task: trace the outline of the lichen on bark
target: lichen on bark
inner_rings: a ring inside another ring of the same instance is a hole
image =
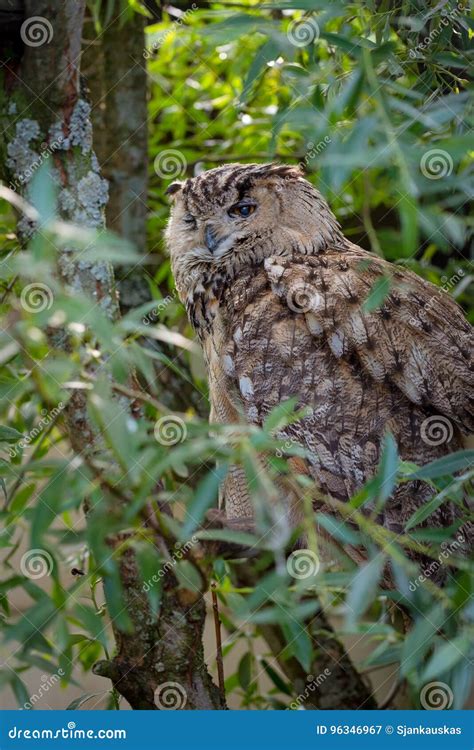
[[[10,61],[5,61],[0,82],[0,116],[3,126],[0,147],[3,168],[2,179],[16,186],[19,193],[28,198],[30,182],[41,151],[41,144],[58,144],[51,152],[52,176],[59,189],[59,213],[61,219],[100,232],[104,230],[104,210],[107,200],[107,183],[103,178],[93,151],[89,104],[80,92],[79,64],[85,0],[25,0],[25,16],[41,15],[49,20],[53,28],[52,42],[38,47],[25,46],[10,75],[5,75]],[[205,619],[205,606],[200,592],[194,598],[195,608],[181,599],[176,581],[170,577],[167,581],[158,617],[151,615],[132,549],[122,549],[123,540],[120,534],[109,540],[118,561],[122,588],[133,628],[130,632],[111,621],[118,651],[110,662],[98,665],[96,672],[111,678],[118,691],[127,698],[133,708],[158,708],[154,701],[154,688],[164,676],[157,665],[165,664],[184,681],[189,707],[206,708],[223,708],[222,698],[213,684],[202,655],[202,631]],[[94,260],[76,258],[67,246],[59,251],[58,270],[70,293],[76,291],[102,308],[112,322],[120,315],[112,267],[99,257]],[[85,391],[74,389],[64,412],[72,448],[85,461],[91,463],[101,445],[100,437],[90,421]],[[26,241],[35,227],[19,221],[19,232]],[[68,351],[68,336],[57,332],[56,345]],[[106,478],[99,474],[98,480],[105,498],[109,497]],[[180,619],[179,636],[168,637],[168,630],[176,627],[176,618]],[[127,400],[126,406],[135,417],[134,404]]]

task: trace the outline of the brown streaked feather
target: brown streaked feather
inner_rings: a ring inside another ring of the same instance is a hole
[[[355,245],[344,253],[342,263],[340,253],[325,253],[323,265],[320,258],[270,258],[265,261],[265,268],[276,296],[291,306],[293,290],[303,288],[308,296],[307,309],[301,311],[309,330],[314,334],[316,343],[330,349],[335,359],[356,357],[362,368],[378,383],[387,381],[396,386],[413,403],[432,408],[455,422],[465,434],[474,430],[474,418],[472,396],[474,384],[474,370],[472,358],[474,341],[471,328],[460,309],[448,295],[409,271],[402,271],[380,259],[372,257]],[[377,280],[384,276],[390,281],[390,292],[381,306],[370,312],[364,312],[364,304]]]
[[[381,457],[382,438],[387,430],[395,436],[402,459],[424,464],[462,446],[461,430],[469,429],[469,410],[464,388],[472,376],[455,344],[469,333],[455,305],[448,300],[444,311],[433,312],[433,331],[428,333],[406,317],[395,316],[389,327],[380,310],[363,314],[361,306],[371,287],[370,281],[385,270],[385,264],[378,259],[369,279],[359,279],[358,263],[368,255],[357,248],[346,259],[348,270],[338,273],[339,256],[326,253],[324,266],[319,265],[318,258],[278,258],[267,262],[268,268],[252,269],[240,275],[229,290],[222,311],[223,324],[229,330],[228,343],[220,354],[232,363],[232,370],[212,390],[215,394],[221,390],[243,407],[248,420],[261,425],[271,409],[284,400],[297,395],[299,406],[311,407],[313,414],[285,428],[280,437],[303,446],[308,452],[307,466],[323,492],[341,500],[347,500],[374,474]],[[412,513],[433,495],[432,487],[420,482],[411,482],[400,486],[387,504],[379,521],[392,531],[400,534]],[[440,405],[453,423],[453,433],[449,446],[428,444],[422,440],[422,424],[428,417],[441,413]],[[288,306],[291,282],[310,282],[320,297],[311,311],[297,313]],[[392,293],[417,314],[413,295],[428,296],[428,291],[415,275],[403,273]],[[413,388],[404,379],[411,376],[411,358],[414,347],[431,355],[434,363],[446,368],[446,373],[434,378],[435,371],[428,358],[419,357],[421,397],[413,398]],[[447,503],[430,516],[430,524],[444,526],[456,522],[457,511]],[[356,311],[360,318],[355,324],[346,302],[347,282],[358,297]],[[458,328],[448,335],[439,329],[437,321],[444,313]],[[449,378],[456,391],[444,399],[441,387]],[[455,353],[456,370],[450,362],[449,341]],[[335,330],[340,331],[340,347],[331,340]],[[447,354],[437,355],[441,344]],[[315,315],[315,321],[308,323],[308,315]]]

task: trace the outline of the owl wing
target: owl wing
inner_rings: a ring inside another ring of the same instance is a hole
[[[313,345],[330,350],[334,361],[351,361],[357,365],[377,384],[395,385],[412,403],[443,415],[455,422],[463,433],[474,431],[473,398],[474,372],[472,357],[474,339],[471,326],[465,319],[461,310],[448,294],[413,273],[370,255],[355,245],[350,250],[309,257],[271,257],[265,261],[265,270],[273,292],[294,315],[302,317],[314,340]],[[386,290],[383,300],[376,300]]]
[[[332,251],[316,256],[270,257],[262,267],[241,269],[221,300],[226,333],[221,342],[213,341],[216,377],[210,394],[215,405],[228,400],[250,421],[261,426],[272,408],[295,395],[300,405],[308,407],[306,416],[279,431],[283,455],[290,456],[292,444],[305,448],[305,459],[293,458],[295,471],[313,476],[323,493],[345,501],[373,475],[380,460],[384,434],[388,429],[395,437],[402,459],[423,465],[462,446],[460,433],[473,430],[472,395],[473,372],[468,359],[472,350],[472,332],[457,305],[444,293],[412,273],[379,259],[354,246],[343,252]],[[434,489],[422,482],[408,482],[399,486],[383,512],[383,526],[399,534],[416,509],[430,500]],[[423,427],[429,416],[440,414],[452,424],[446,441],[423,439]],[[428,518],[431,525],[448,526],[456,521],[457,507],[445,503]],[[383,300],[376,293],[384,286],[389,290]]]

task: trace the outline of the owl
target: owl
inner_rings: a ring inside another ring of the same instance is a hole
[[[448,294],[409,271],[360,248],[346,238],[324,198],[295,167],[276,164],[229,164],[168,187],[172,208],[166,236],[177,290],[202,346],[209,379],[211,422],[227,424],[244,421],[261,426],[274,407],[293,397],[303,411],[300,419],[284,428],[278,435],[286,444],[302,446],[305,458],[288,457],[295,470],[313,479],[319,495],[346,502],[375,474],[380,461],[386,434],[391,432],[403,460],[422,465],[460,448],[474,424],[472,390],[474,375],[471,361],[473,336],[461,310]],[[382,509],[376,509],[379,524],[400,535],[414,512],[434,495],[430,484],[412,480],[396,488]],[[223,508],[229,523],[252,519],[254,513],[243,469],[233,466],[223,486]],[[426,525],[444,527],[459,523],[457,506],[446,502],[429,515]],[[297,493],[284,489],[290,521],[298,524],[301,514]]]

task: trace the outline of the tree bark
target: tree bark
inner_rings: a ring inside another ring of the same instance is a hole
[[[58,210],[63,220],[100,230],[104,227],[104,211],[107,201],[107,182],[103,179],[92,145],[91,107],[80,91],[79,67],[85,0],[26,0],[24,7],[25,23],[34,16],[42,18],[32,44],[25,43],[17,59],[4,59],[0,109],[3,133],[1,142],[3,178],[27,198],[29,182],[40,159],[40,144],[47,145],[52,154],[54,179],[60,186]],[[99,662],[95,671],[110,678],[118,691],[128,700],[133,708],[160,708],[153,691],[164,682],[178,682],[186,697],[184,708],[225,708],[223,701],[207,670],[202,654],[202,635],[206,614],[203,596],[181,590],[171,573],[166,577],[159,617],[152,616],[136,566],[134,553],[128,548],[120,554],[121,545],[127,537],[118,535],[108,543],[119,552],[121,581],[133,630],[130,634],[112,622],[118,652],[110,662]],[[114,321],[120,315],[111,266],[99,258],[94,261],[72,260],[66,248],[59,254],[58,271],[70,291],[86,295]],[[77,390],[73,394],[64,413],[73,450],[87,459],[97,455],[101,443],[88,418],[85,391]],[[27,239],[35,231],[32,223],[22,218],[19,222],[19,235]],[[54,342],[58,348],[68,348],[67,337],[61,336]],[[125,401],[125,406],[136,416],[135,404]],[[107,498],[108,488],[104,476],[103,493]],[[163,548],[163,540],[155,537],[155,544]],[[38,33],[43,35],[43,41],[38,45]]]
[[[379,707],[369,688],[355,668],[340,642],[336,638],[323,612],[320,612],[303,624],[311,638],[313,645],[314,659],[308,676],[295,658],[285,659],[281,655],[284,651],[286,643],[280,628],[272,625],[260,626],[260,631],[276,658],[281,668],[294,687],[295,693],[295,707],[301,706],[307,709],[326,710],[330,709],[349,710],[373,710]]]
[[[95,151],[104,177],[109,181],[110,193],[106,209],[106,226],[135,245],[141,254],[146,254],[148,159],[147,86],[146,62],[144,58],[146,17],[138,13],[126,19],[117,2],[112,18],[97,37],[90,18],[87,24],[82,67],[89,89],[91,101]],[[120,296],[120,306],[124,312],[139,306],[151,298],[144,266],[133,268],[117,265],[115,270]]]

